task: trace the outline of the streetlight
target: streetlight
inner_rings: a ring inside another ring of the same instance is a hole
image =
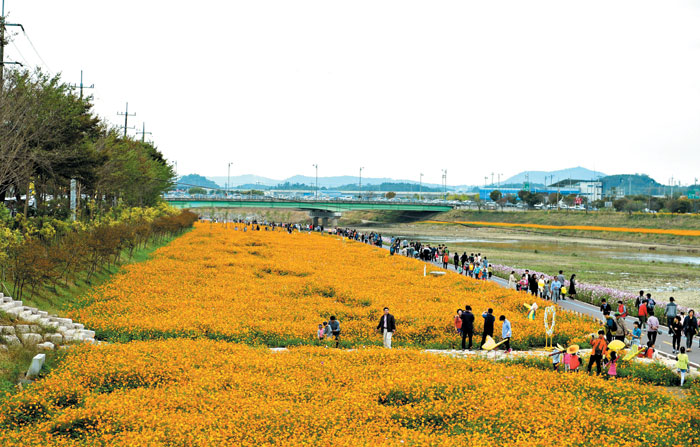
[[[229,161],[228,166],[228,173],[227,177],[226,192],[225,194],[227,197],[230,189],[230,168],[233,163]]]
[[[318,165],[316,164],[311,165],[314,167],[315,167],[316,173],[316,178],[315,193],[315,197],[318,198]]]
[[[360,201],[362,198],[362,171],[364,168],[365,167],[360,167],[359,170],[359,195]]]
[[[419,190],[419,201],[422,201],[422,179],[424,174],[422,173],[420,173]]]
[[[447,197],[446,188],[446,182],[447,170],[445,169],[440,170],[442,171],[443,188],[444,194],[444,199],[445,201]]]

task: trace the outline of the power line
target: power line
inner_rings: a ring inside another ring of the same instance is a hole
[[[25,37],[29,43],[35,53],[43,65],[50,71],[52,71],[48,64],[46,63],[37,50],[35,46],[24,28],[22,26],[22,30],[23,32]]]
[[[147,134],[152,135],[152,132],[146,132],[145,127],[145,123],[146,122],[142,123],[142,131],[140,132],[137,131],[137,135],[140,134],[141,134],[142,138],[142,143],[145,143],[145,135]]]

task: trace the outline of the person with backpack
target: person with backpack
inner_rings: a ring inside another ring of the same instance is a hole
[[[462,321],[461,327],[462,343],[462,350],[468,349],[471,350],[472,348],[472,340],[474,329],[474,317],[471,306],[467,305],[464,310],[460,316]],[[466,340],[467,336],[469,339],[469,344],[466,348]]]
[[[617,327],[615,333],[615,339],[620,341],[625,342],[625,338],[628,332],[625,325],[624,317],[621,314],[617,313],[615,314],[616,320],[616,325]]]
[[[482,317],[484,318],[484,326],[481,345],[483,346],[486,341],[486,337],[489,336],[493,337],[495,318],[493,314],[493,309],[489,308],[487,311],[482,313]]]
[[[635,306],[639,312],[639,307],[640,307],[642,302],[644,299],[644,292],[642,289],[639,293],[639,296],[636,298],[635,302]]]
[[[646,296],[648,314],[650,316],[654,314],[655,306],[655,300],[652,298],[651,293],[647,293]]]
[[[588,365],[588,373],[591,373],[593,363],[596,362],[597,371],[597,375],[601,375],[602,365],[602,358],[606,355],[607,351],[607,343],[604,336],[604,331],[600,330],[598,332],[598,338],[594,339],[591,343],[591,354]]]
[[[658,319],[655,315],[651,314],[648,320],[647,337],[648,335],[648,345],[655,345],[656,340],[660,323]]]
[[[608,344],[613,340],[613,336],[617,331],[617,324],[614,318],[610,314],[606,314],[605,317],[606,321],[605,322],[606,331],[605,336]]]
[[[672,335],[672,332],[670,328],[671,325],[677,315],[677,307],[674,297],[669,297],[669,302],[666,306],[665,309],[666,323],[669,328],[669,335]]]

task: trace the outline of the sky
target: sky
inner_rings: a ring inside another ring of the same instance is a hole
[[[9,23],[22,23],[37,52],[20,31],[6,50],[6,58],[61,74],[66,82],[78,83],[83,69],[86,84],[92,84],[96,112],[116,126],[124,123],[117,113],[129,102],[129,126],[145,124],[150,137],[169,160],[177,162],[179,174],[225,176],[231,162],[231,175],[252,174],[281,179],[296,175],[314,175],[317,163],[320,176],[355,175],[364,166],[363,176],[418,180],[422,172],[424,182],[441,183],[442,168],[447,170],[448,184],[477,184],[494,171],[506,178],[525,170],[553,170],[579,166],[607,173],[646,173],[663,183],[670,181],[692,184],[700,171],[700,1],[649,0],[590,1],[536,0],[461,1],[363,0],[166,1],[146,0],[4,0]]]

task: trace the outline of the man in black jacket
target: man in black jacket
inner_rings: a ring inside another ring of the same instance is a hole
[[[396,329],[395,320],[394,316],[389,313],[389,308],[385,306],[384,311],[384,315],[380,319],[377,329],[379,332],[383,333],[383,344],[385,348],[391,348],[391,344],[392,336]]]
[[[471,306],[467,305],[464,312],[463,311],[460,317],[462,322],[461,331],[462,329],[462,350],[467,349],[465,345],[466,337],[470,338],[469,339],[468,349],[472,350],[472,344],[474,316],[471,311]]]
[[[494,326],[495,322],[495,318],[493,315],[493,309],[489,308],[488,311],[483,313],[482,316],[484,319],[484,327],[483,332],[482,341],[481,345],[483,346],[486,340],[486,337],[489,336],[493,337]]]

